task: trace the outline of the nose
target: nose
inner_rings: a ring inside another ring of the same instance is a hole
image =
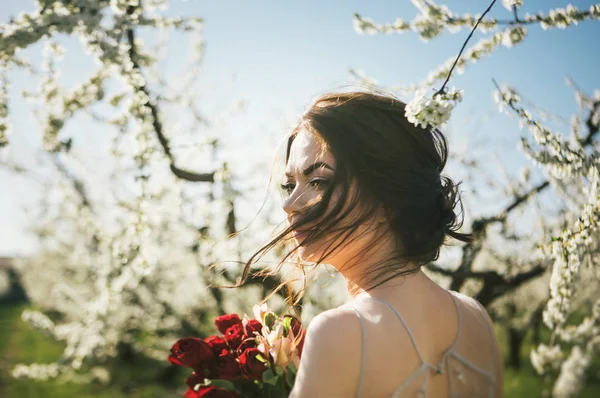
[[[287,198],[284,202],[282,207],[284,211],[289,215],[293,215],[292,214],[301,210],[306,205],[303,203],[302,196],[303,196],[299,189],[295,189]]]

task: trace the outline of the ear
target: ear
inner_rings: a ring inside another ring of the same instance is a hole
[[[375,219],[378,224],[386,223],[390,221],[392,214],[388,207],[382,206],[380,206],[376,211],[375,215]]]

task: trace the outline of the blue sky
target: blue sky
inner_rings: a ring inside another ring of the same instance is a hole
[[[418,13],[409,1],[321,1],[283,2],[279,1],[171,0],[169,15],[201,16],[206,19],[205,36],[207,44],[201,82],[206,91],[202,103],[207,114],[235,100],[244,99],[249,103],[246,111],[232,119],[229,127],[242,143],[249,138],[259,141],[283,134],[284,122],[300,113],[314,95],[344,88],[353,81],[347,72],[351,68],[360,69],[383,85],[397,85],[420,81],[435,67],[457,53],[468,33],[466,29],[456,34],[445,33],[426,44],[416,34],[361,36],[354,31],[352,21],[355,11],[378,22],[392,22],[397,16],[409,21]],[[577,26],[563,30],[555,29],[544,31],[539,26],[530,26],[526,42],[512,49],[501,48],[489,58],[469,67],[464,75],[456,75],[451,84],[465,90],[465,101],[457,108],[448,128],[451,146],[464,149],[472,145],[475,157],[484,162],[489,161],[489,174],[496,177],[494,158],[499,158],[511,173],[527,162],[516,148],[517,137],[526,133],[519,130],[515,121],[497,112],[491,94],[493,87],[491,79],[512,84],[529,101],[548,112],[567,119],[576,109],[573,91],[565,85],[565,77],[570,76],[590,93],[600,88],[600,53],[597,49],[600,36],[600,21],[587,21]],[[35,241],[23,230],[27,219],[25,207],[42,194],[38,184],[0,169],[0,255],[24,254],[35,249]],[[12,150],[32,158],[22,160],[35,166],[34,156],[40,145],[39,126],[31,116],[30,109],[17,94],[23,88],[37,85],[22,73],[10,73],[13,90],[11,94]],[[93,63],[81,55],[67,56],[61,80],[66,86],[75,83],[91,71]],[[175,77],[186,50],[185,43],[175,36],[162,70]],[[103,133],[87,121],[78,118],[71,127],[87,135],[81,146],[96,149],[103,140],[89,132]],[[3,24],[10,16],[34,8],[29,1],[0,0],[0,20]],[[487,7],[488,1],[463,0],[445,2],[454,13],[481,13]],[[535,12],[569,4],[559,0],[525,1],[525,11]],[[498,1],[491,14],[499,18],[510,18],[511,14]],[[79,54],[79,46],[73,39],[64,42],[70,54]],[[40,45],[25,52],[33,61],[40,60]],[[484,212],[490,203],[472,203],[473,213]],[[596,2],[573,1],[578,8],[587,8]],[[476,33],[472,44],[482,35]]]

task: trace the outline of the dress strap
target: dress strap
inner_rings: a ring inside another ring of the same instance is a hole
[[[408,326],[399,312],[386,300],[371,296],[367,298],[374,300],[386,305],[396,316],[399,319],[407,333],[416,352],[421,364],[425,364],[437,373],[442,373],[445,360],[449,354],[453,352],[456,345],[459,339],[461,331],[461,311],[456,299],[450,290],[447,292],[451,298],[455,308],[457,319],[457,333],[450,347],[444,352],[440,361],[437,365],[433,365],[425,361],[420,351],[415,338],[411,330]]]
[[[488,335],[490,339],[490,343],[492,346],[492,352],[493,370],[491,379],[495,382],[497,369],[496,369],[498,361],[493,343],[495,338],[494,334],[487,319],[486,320],[487,315],[487,311],[483,305],[479,301],[475,300],[477,304],[482,312],[482,315],[488,331]]]
[[[351,307],[356,313],[360,323],[361,327],[361,360],[357,391],[355,397],[360,398],[362,390],[363,384],[364,372],[366,353],[366,331],[364,322],[363,318],[360,313],[355,307]]]
[[[413,345],[421,363],[425,363],[417,344],[415,339],[410,329],[398,311],[386,300],[370,296],[370,299],[377,301],[386,305],[396,316],[400,321],[406,330]]]

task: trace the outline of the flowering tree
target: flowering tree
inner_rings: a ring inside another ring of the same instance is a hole
[[[41,121],[43,145],[51,167],[39,209],[32,222],[40,241],[40,252],[18,264],[30,297],[44,310],[50,310],[53,316],[36,311],[24,311],[23,319],[66,344],[62,357],[52,364],[22,364],[13,368],[13,376],[43,379],[86,369],[117,354],[124,345],[131,351],[163,361],[171,343],[187,331],[208,334],[203,321],[216,313],[237,310],[236,301],[257,302],[262,294],[246,288],[230,293],[208,288],[211,283],[233,284],[236,272],[220,272],[208,266],[226,260],[239,260],[245,248],[242,241],[229,238],[238,233],[235,206],[241,199],[226,161],[220,154],[221,144],[217,137],[198,133],[208,125],[198,108],[195,89],[203,50],[201,18],[177,18],[164,16],[167,0],[37,0],[35,11],[22,14],[0,27],[0,129],[1,163],[20,173],[27,170],[9,161],[10,135],[8,92],[9,73],[14,69],[25,70],[40,80],[39,92],[24,92],[24,96],[38,104],[37,115]],[[139,35],[155,40],[154,34],[170,30],[189,35],[193,50],[191,60],[175,84],[167,85],[157,69],[159,51],[144,44]],[[110,157],[91,174],[90,167],[76,152],[77,137],[69,131],[69,121],[84,116],[100,124],[110,140]],[[71,88],[60,87],[58,68],[65,51],[60,42],[68,36],[76,37],[97,66],[85,81]],[[23,58],[21,50],[45,41],[44,60],[40,69]],[[279,282],[273,274],[265,280],[251,277],[247,285],[277,286]],[[180,147],[187,147],[192,140],[194,157],[186,163],[179,160]],[[187,144],[177,146],[177,139]]]
[[[513,88],[496,84],[495,99],[501,111],[517,117],[522,127],[526,127],[530,134],[521,139],[520,148],[548,177],[535,186],[520,185],[509,205],[496,215],[477,218],[471,222],[471,231],[477,239],[463,247],[458,266],[449,268],[434,264],[428,267],[430,271],[450,278],[450,289],[459,290],[472,280],[478,284],[474,296],[486,306],[546,273],[550,273],[547,303],[531,314],[542,314],[543,322],[553,332],[550,342],[538,346],[531,354],[532,364],[540,374],[557,375],[552,394],[557,397],[573,396],[580,391],[593,355],[600,350],[600,300],[591,308],[583,306],[578,309],[590,311],[580,324],[568,323],[576,293],[581,294],[594,282],[583,265],[594,266],[598,258],[598,219],[600,212],[598,189],[599,160],[595,138],[600,128],[600,91],[592,97],[575,87],[581,114],[574,117],[569,139],[551,130],[522,105],[518,92]],[[437,127],[448,121],[453,109],[463,98],[463,91],[446,87],[454,71],[460,72],[483,57],[490,56],[499,45],[511,48],[526,41],[528,27],[538,25],[543,29],[565,29],[585,20],[600,20],[600,3],[581,11],[572,5],[534,14],[518,15],[523,0],[502,0],[504,5],[514,16],[506,20],[485,17],[497,1],[492,1],[482,15],[455,15],[447,7],[428,0],[411,0],[421,13],[413,20],[381,24],[356,14],[354,21],[357,32],[364,34],[417,32],[424,41],[432,40],[445,30],[455,34],[466,27],[472,29],[457,57],[450,58],[418,84],[395,89],[416,93],[406,108],[406,117],[416,125]],[[489,241],[491,227],[499,224],[505,239],[516,240],[508,222],[510,217],[534,200],[537,195],[552,186],[564,205],[551,223],[547,223],[535,237],[542,250],[530,250],[533,254],[523,262],[524,250],[515,255],[495,256],[500,267],[477,271],[473,268],[483,253],[496,253]],[[488,34],[471,47],[467,46],[476,28]],[[377,87],[371,79],[354,72],[367,86]],[[431,97],[426,92],[442,81]],[[565,359],[566,343],[573,347]]]

